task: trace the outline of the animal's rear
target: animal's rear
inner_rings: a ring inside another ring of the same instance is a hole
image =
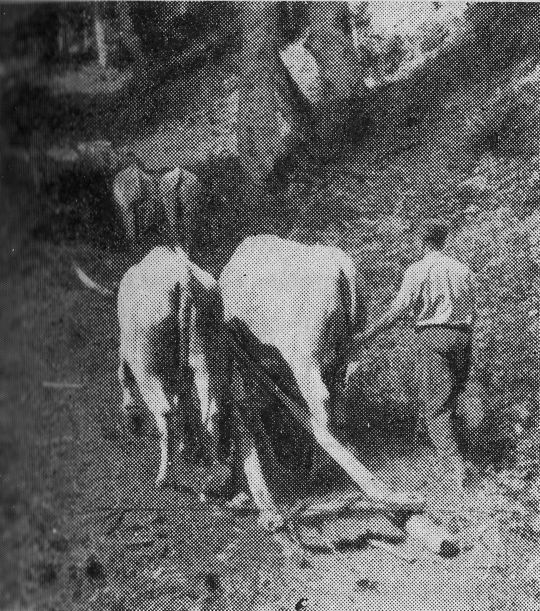
[[[295,360],[305,360],[306,355],[314,352],[313,331],[318,315],[310,310],[310,296],[317,285],[317,280],[306,265],[305,246],[273,236],[254,236],[242,242],[221,274],[219,282],[224,301],[225,319],[241,346],[266,372],[285,393],[299,401],[303,401],[291,364]],[[312,444],[310,438],[283,406],[268,393],[268,389],[256,386],[251,392],[250,409],[257,409],[276,456],[282,465],[300,467],[310,465]]]
[[[222,272],[219,283],[224,299],[226,320],[237,318],[245,323],[253,334],[264,344],[270,344],[289,354],[310,357],[326,348],[327,330],[337,324],[335,312],[341,312],[347,281],[341,269],[341,261],[332,256],[332,251],[317,246],[311,247],[273,236],[256,236],[245,239]],[[352,299],[349,292],[348,309],[352,308]]]
[[[131,165],[118,173],[114,179],[113,184],[113,194],[117,204],[123,208],[130,205],[135,201],[140,198],[142,194],[139,175],[140,173],[136,165]]]
[[[169,379],[173,376],[177,368],[178,350],[178,321],[179,291],[187,289],[189,277],[188,269],[170,249],[159,247],[154,249],[137,265],[128,270],[120,283],[118,297],[118,316],[120,328],[120,346],[121,356],[134,368],[139,369],[143,368],[150,373]]]

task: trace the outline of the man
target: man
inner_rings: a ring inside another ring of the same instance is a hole
[[[469,268],[457,260],[442,253],[449,229],[443,221],[427,221],[422,225],[419,235],[423,258],[409,267],[406,271],[398,294],[385,314],[354,339],[365,345],[382,331],[391,327],[408,312],[415,318],[416,347],[416,372],[421,413],[426,423],[429,437],[437,452],[437,461],[446,473],[446,477],[439,473],[442,485],[448,487],[450,478],[450,486],[461,490],[465,473],[464,465],[459,452],[454,429],[457,401],[466,384],[470,369],[472,330],[474,319],[474,299],[473,274]]]

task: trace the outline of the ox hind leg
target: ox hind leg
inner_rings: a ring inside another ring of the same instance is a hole
[[[136,220],[135,203],[130,201],[125,201],[123,196],[115,194],[115,200],[118,216],[124,233],[124,237],[128,245],[132,246],[135,242],[137,235],[137,227]]]
[[[225,386],[228,380],[230,363],[223,345],[223,339],[216,320],[219,304],[210,299],[208,303],[200,304],[198,311],[191,321],[191,331],[189,341],[189,351],[186,357],[193,375],[193,382],[199,402],[200,414],[200,421],[202,425],[202,449],[213,466],[219,461],[219,455],[220,419],[225,397]]]
[[[203,429],[203,433],[207,438],[205,441],[210,443],[202,443],[208,451],[212,463],[215,460],[216,454],[213,441],[217,432],[215,429],[215,421],[217,414],[217,403],[215,395],[212,392],[212,385],[206,355],[202,352],[197,354],[190,354],[189,361],[193,375],[193,381],[198,399],[200,410],[200,419]]]
[[[202,487],[202,494],[211,493],[213,494],[222,489],[230,477],[230,469],[220,462],[225,454],[224,449],[226,444],[223,428],[226,424],[223,411],[225,398],[223,386],[227,377],[226,372],[222,369],[225,365],[218,355],[206,352],[199,354],[190,354],[190,362],[193,373],[193,382],[199,402],[200,411],[198,415],[201,426],[197,428],[200,433],[197,445],[210,468],[207,472]],[[214,345],[214,351],[218,353],[219,347]]]
[[[259,511],[258,524],[266,530],[273,531],[283,526],[283,519],[277,509],[266,482],[256,447],[255,440],[249,428],[244,422],[237,408],[233,408],[233,425],[237,442],[238,457],[245,475],[249,491]]]
[[[311,428],[316,441],[323,450],[341,467],[366,495],[373,499],[391,503],[399,507],[416,508],[423,504],[416,496],[403,493],[393,493],[387,485],[380,480],[358,461],[358,459],[331,434],[328,424],[328,418],[329,392],[322,379],[320,369],[315,363],[293,367],[299,387],[309,407]]]
[[[118,381],[120,384],[120,389],[122,392],[122,398],[121,409],[124,414],[128,415],[135,406],[136,402],[134,393],[135,387],[135,378],[128,363],[124,357],[120,354],[120,363],[118,367]]]
[[[134,393],[136,383],[135,378],[127,361],[122,356],[118,369],[118,377],[122,394],[121,403],[121,416],[122,422],[120,430],[125,435],[128,431],[137,436],[141,434],[143,421],[140,413],[136,406],[137,405]]]
[[[124,413],[128,413],[134,404],[135,403],[134,398],[132,393],[133,383],[131,371],[129,370],[129,366],[125,360],[121,356],[118,370],[118,378],[122,393],[122,397],[121,408]]]

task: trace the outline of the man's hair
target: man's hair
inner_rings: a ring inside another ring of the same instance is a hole
[[[430,219],[423,222],[420,227],[420,235],[424,242],[430,246],[438,250],[442,249],[444,245],[450,230],[449,224],[446,221],[438,219]]]

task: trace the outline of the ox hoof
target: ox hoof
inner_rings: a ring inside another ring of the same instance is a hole
[[[274,532],[278,530],[282,527],[284,523],[284,519],[280,514],[275,511],[263,511],[259,516],[257,522],[258,526],[269,532]]]
[[[244,492],[240,492],[232,499],[226,503],[226,507],[230,509],[241,510],[250,509],[254,509],[254,504],[252,498],[248,494]]]

